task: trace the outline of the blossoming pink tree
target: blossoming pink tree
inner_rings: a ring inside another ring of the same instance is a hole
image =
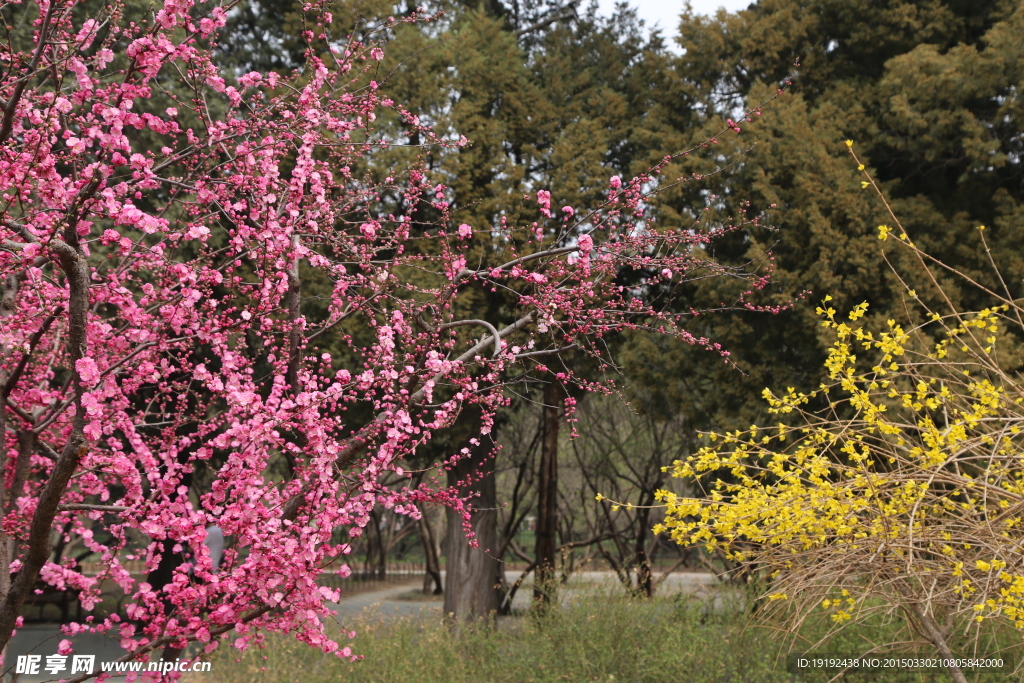
[[[376,150],[396,144],[375,127],[385,113],[426,144],[452,150],[466,141],[442,140],[382,93],[374,79],[382,54],[379,44],[342,43],[326,59],[311,54],[302,74],[249,73],[237,79],[219,71],[208,47],[225,21],[225,8],[169,0],[149,23],[125,23],[116,4],[87,19],[76,0],[41,0],[23,5],[33,31],[0,47],[0,448],[0,648],[7,645],[26,599],[40,583],[77,590],[87,611],[100,599],[99,584],[109,579],[124,591],[126,622],[113,615],[64,628],[119,633],[126,660],[198,639],[211,651],[225,637],[238,649],[259,642],[267,630],[286,631],[325,651],[355,656],[326,635],[322,623],[336,594],[316,583],[325,565],[345,573],[346,535],[358,535],[376,504],[416,517],[420,503],[445,504],[468,514],[472,504],[439,484],[397,489],[381,485],[383,474],[402,475],[407,456],[450,425],[466,406],[478,405],[486,433],[511,372],[545,371],[544,360],[570,346],[600,355],[600,337],[629,327],[645,327],[690,338],[675,317],[644,304],[644,291],[725,272],[702,249],[712,236],[702,225],[659,231],[644,222],[643,196],[658,171],[625,182],[612,177],[607,203],[590,211],[552,208],[547,190],[535,193],[547,222],[522,226],[497,216],[493,225],[449,225],[450,189],[428,183],[424,171],[413,166],[374,184],[360,171]],[[516,306],[505,320],[458,319],[453,313],[460,298],[478,287],[515,291]],[[373,342],[351,347],[355,361],[343,365],[317,345],[359,318]],[[54,547],[73,538],[102,561],[101,575],[85,575],[72,558],[54,562]],[[184,558],[161,586],[131,577],[124,563],[140,559],[154,572],[171,553]],[[331,282],[325,317],[304,314],[303,283]],[[212,522],[234,539],[216,572],[202,542]],[[216,463],[214,481],[198,495],[188,482],[200,463]],[[284,458],[288,476],[270,476],[270,463]],[[483,262],[467,262],[473,243],[489,254]],[[354,405],[369,406],[371,419],[348,418]],[[316,36],[318,9],[309,7],[310,41]],[[764,275],[749,274],[754,288],[764,285]],[[159,97],[174,105],[153,111]]]

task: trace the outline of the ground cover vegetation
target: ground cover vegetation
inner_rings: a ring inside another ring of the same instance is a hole
[[[796,672],[791,663],[790,642],[772,629],[753,627],[737,600],[726,600],[723,613],[708,615],[703,604],[691,596],[658,596],[641,600],[599,588],[576,597],[568,605],[531,617],[501,621],[495,629],[484,623],[464,628],[457,637],[436,618],[398,618],[369,610],[349,626],[357,631],[355,642],[366,659],[351,665],[306,650],[292,640],[280,637],[268,639],[267,647],[242,653],[216,652],[213,672],[203,676],[218,683],[257,681],[268,683],[299,683],[312,673],[322,680],[348,680],[372,683],[408,680],[429,682],[518,681],[638,681],[649,683],[680,679],[699,682],[748,681],[752,683],[826,683],[838,673],[837,669]],[[835,637],[829,647],[845,652],[862,652],[867,644],[883,644],[904,626],[901,622],[880,619],[860,624]],[[842,680],[863,683],[938,683],[951,680],[943,669],[848,672]],[[830,628],[828,619],[809,620],[791,650],[803,653]],[[970,680],[985,683],[1007,680],[1005,672],[986,672]]]

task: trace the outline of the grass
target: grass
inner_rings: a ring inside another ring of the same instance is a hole
[[[529,615],[500,619],[495,629],[480,624],[454,633],[436,617],[384,618],[370,611],[361,618],[356,639],[345,642],[365,658],[355,664],[321,653],[284,636],[268,637],[266,649],[240,653],[225,647],[213,653],[213,672],[201,675],[202,683],[304,683],[308,681],[386,683],[476,683],[586,681],[721,683],[825,683],[837,673],[818,670],[795,675],[788,670],[786,654],[790,639],[769,628],[753,626],[739,610],[727,610],[710,616],[700,602],[684,597],[638,600],[594,591],[543,616]],[[828,646],[828,652],[861,654],[900,625],[887,623],[849,629]],[[901,683],[935,683],[951,680],[943,670],[849,672],[842,681]],[[1017,680],[1005,671],[967,676],[978,683]]]

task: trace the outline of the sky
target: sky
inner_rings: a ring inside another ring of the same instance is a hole
[[[678,19],[684,0],[627,0],[628,4],[638,8],[638,15],[652,28],[656,23],[661,27],[663,37],[670,38],[676,34]],[[729,11],[744,9],[750,4],[752,0],[691,0],[691,5],[697,14],[714,14],[719,7],[723,7]],[[599,5],[603,14],[610,14],[617,0],[599,0]]]

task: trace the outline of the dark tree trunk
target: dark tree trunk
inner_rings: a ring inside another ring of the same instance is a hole
[[[432,525],[425,510],[421,510],[421,516],[419,523],[426,564],[423,591],[426,595],[431,593],[431,582],[434,587],[432,593],[437,596],[443,593],[443,585],[441,576],[439,551]]]
[[[170,539],[166,539],[161,542],[161,559],[156,568],[147,574],[147,581],[157,593],[173,581],[175,570],[186,561],[183,553],[172,551],[177,541]],[[163,648],[160,661],[172,661],[180,656],[183,649],[172,644]],[[176,607],[164,595],[161,599],[164,606],[165,614],[171,614]],[[146,624],[139,623],[140,629]]]
[[[369,522],[365,528],[363,536],[366,550],[365,561],[362,573],[362,578],[369,581],[375,577],[378,564],[377,554],[380,547],[380,543],[375,542],[374,538],[379,535],[379,531],[378,522],[375,510],[371,510]]]
[[[40,571],[52,554],[51,534],[53,521],[58,511],[58,506],[70,480],[87,451],[85,434],[85,412],[81,402],[85,389],[74,364],[87,355],[87,322],[89,306],[90,269],[74,228],[75,222],[70,221],[64,231],[64,239],[54,238],[50,243],[66,276],[69,290],[66,347],[72,380],[69,387],[76,411],[64,444],[58,456],[46,484],[40,492],[29,530],[21,567],[7,584],[9,564],[0,567],[6,576],[0,587],[8,590],[0,603],[0,653],[5,651],[24,603],[34,587]],[[6,543],[0,554],[0,562],[9,563],[14,559],[8,538],[0,537]],[[11,388],[13,376],[8,376],[0,392],[5,402]],[[22,91],[18,90],[10,99],[9,111],[13,111]],[[0,138],[6,141],[11,129],[7,125],[5,130],[0,130]],[[45,31],[51,18],[49,11],[40,31]],[[0,436],[6,437],[6,422],[1,420],[4,430]],[[6,283],[3,294],[7,294]]]
[[[478,494],[472,501],[473,511],[470,523],[479,547],[470,547],[467,541],[462,516],[451,509],[447,510],[446,564],[444,612],[447,617],[462,621],[483,617],[496,613],[500,609],[502,595],[500,589],[503,564],[492,554],[497,546],[497,499],[491,438],[481,438],[480,445],[470,447],[470,453],[448,471],[448,485],[459,485],[459,495]]]
[[[386,520],[383,510],[379,516],[375,513],[371,513],[372,533],[368,535],[367,542],[371,547],[375,545],[372,563],[368,552],[368,578],[382,580],[386,578],[387,546],[384,537],[384,527]]]
[[[652,597],[654,588],[650,563],[646,550],[647,531],[649,527],[649,511],[641,508],[638,512],[638,528],[635,545],[635,550],[637,581],[636,594],[646,597]],[[645,500],[645,504],[651,504]]]
[[[558,506],[558,443],[561,414],[562,392],[552,377],[544,390],[541,428],[543,432],[538,477],[538,505],[537,512],[535,558],[536,565],[534,599],[548,602],[554,587],[554,571],[557,550]]]

